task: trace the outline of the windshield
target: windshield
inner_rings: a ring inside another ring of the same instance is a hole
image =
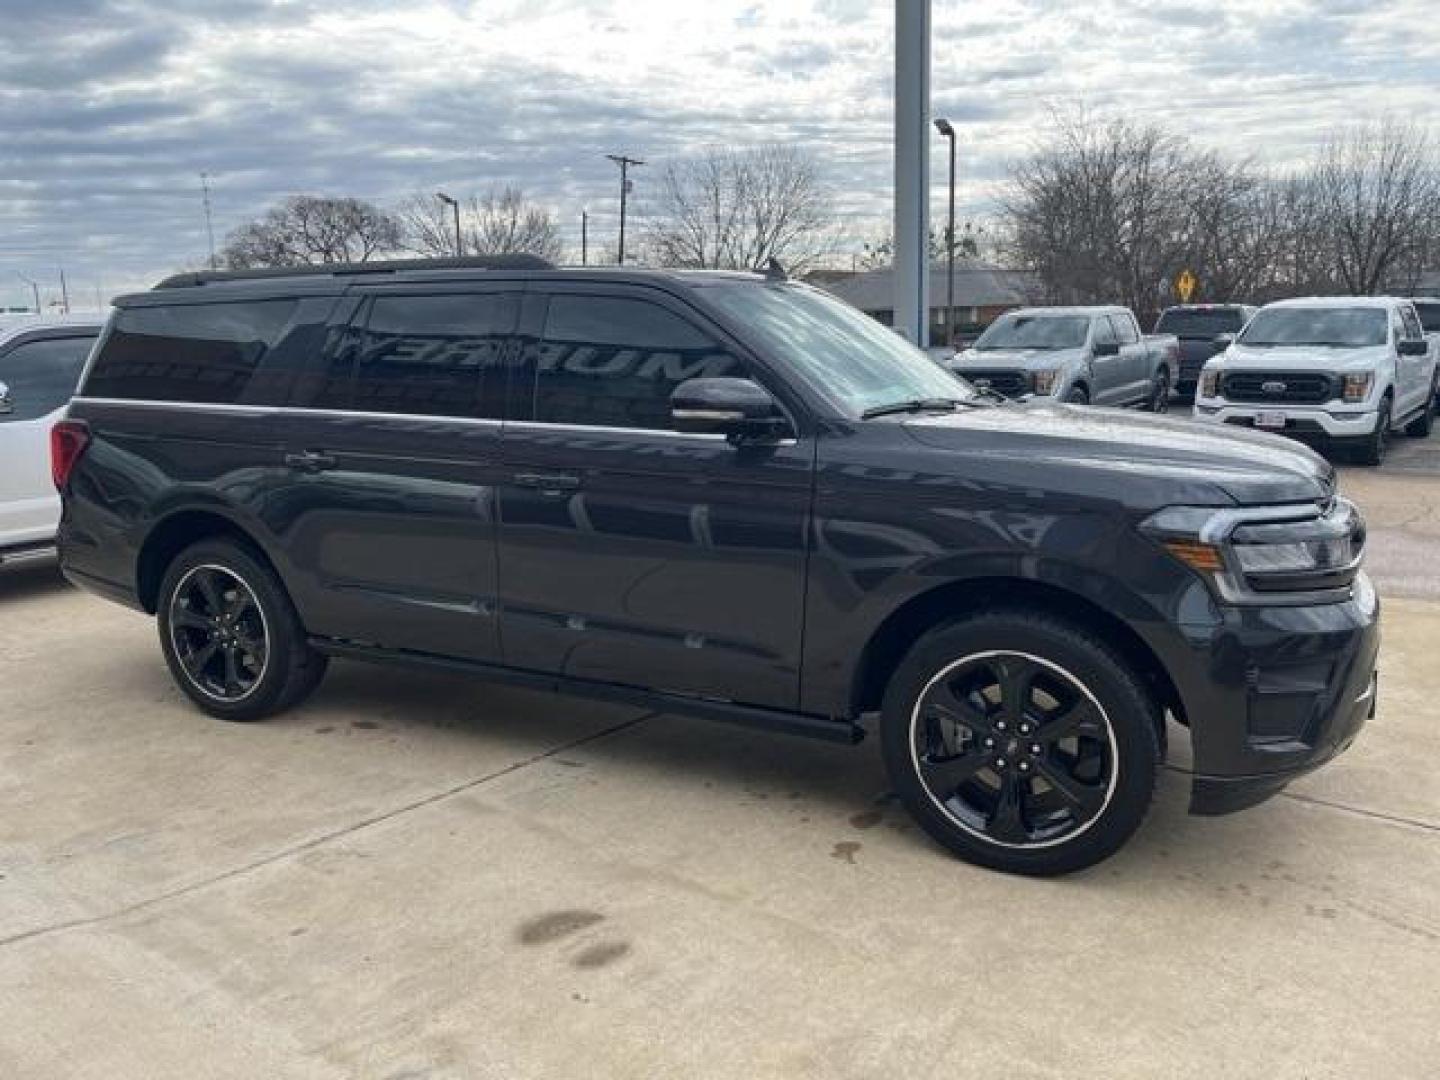
[[[994,322],[977,340],[974,347],[978,350],[1001,349],[1061,349],[1082,347],[1085,342],[1089,319],[1084,316],[1054,316],[1006,315]]]
[[[928,399],[973,400],[979,396],[966,382],[945,370],[899,335],[844,302],[811,287],[790,283],[763,284],[740,282],[706,286],[706,299],[739,321],[796,375],[847,415],[857,418],[868,409],[904,401]]]
[[[1440,301],[1415,301],[1414,306],[1425,332],[1440,332]]]
[[[1184,339],[1210,339],[1221,334],[1238,332],[1243,326],[1242,310],[1231,308],[1213,309],[1169,309],[1162,313],[1156,327],[1156,333],[1168,333]]]
[[[1386,344],[1387,340],[1387,314],[1384,309],[1367,307],[1341,307],[1331,308],[1309,307],[1278,307],[1260,310],[1247,327],[1238,341],[1248,346],[1317,345],[1339,347],[1360,347]]]

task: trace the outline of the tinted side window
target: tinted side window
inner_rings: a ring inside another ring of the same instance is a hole
[[[0,423],[32,420],[47,415],[67,403],[73,395],[84,363],[95,340],[93,336],[24,341],[0,356],[0,381],[8,385],[13,411],[0,414]]]
[[[282,338],[299,304],[294,300],[267,301],[123,308],[117,314],[84,388],[86,396],[215,404],[241,403],[266,353]]]
[[[312,406],[401,414],[491,418],[501,418],[503,382],[502,351],[514,328],[519,305],[515,295],[473,293],[426,296],[388,296],[375,299],[363,326],[346,332],[339,342],[331,377]]]
[[[671,428],[669,398],[676,385],[692,377],[746,376],[743,363],[681,317],[652,302],[636,299],[558,294],[551,298],[538,360],[533,419],[543,422],[667,430]]]
[[[1106,317],[1095,318],[1094,343],[1118,343],[1118,339],[1111,321]]]

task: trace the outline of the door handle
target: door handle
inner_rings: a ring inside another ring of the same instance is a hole
[[[550,474],[520,473],[513,477],[514,483],[521,487],[540,490],[543,495],[558,496],[578,489],[581,484],[580,477],[566,474]]]
[[[304,472],[318,472],[335,468],[337,464],[336,459],[330,455],[313,451],[284,454],[284,461],[287,466]]]

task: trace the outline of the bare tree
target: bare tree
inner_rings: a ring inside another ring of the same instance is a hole
[[[372,204],[352,198],[292,196],[266,212],[263,216],[233,231],[227,239],[220,259],[232,269],[367,261],[377,256],[393,252],[401,246],[398,219]]]
[[[563,256],[563,247],[554,218],[549,210],[529,200],[519,188],[505,187],[463,199],[461,209],[461,245],[463,253],[473,255],[530,254],[557,261]],[[455,228],[452,209],[432,195],[417,194],[404,201],[398,211],[406,247],[419,254],[432,257],[456,255]]]
[[[714,269],[756,269],[774,258],[796,273],[812,268],[834,249],[830,197],[812,157],[798,148],[774,145],[742,150],[719,148],[670,163],[661,171],[658,195],[650,209],[646,238],[650,259],[662,265]]]

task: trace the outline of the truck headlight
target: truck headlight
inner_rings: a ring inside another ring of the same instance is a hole
[[[1047,369],[1033,372],[1031,377],[1033,392],[1040,395],[1049,395],[1053,393],[1057,384],[1059,373],[1058,369]]]
[[[1210,368],[1202,370],[1199,382],[1199,396],[1208,398],[1217,396],[1220,373],[1219,369]]]
[[[1366,535],[1365,523],[1357,507],[1347,499],[1335,498],[1328,506],[1296,505],[1234,509],[1171,507],[1148,518],[1140,529],[1161,544],[1169,554],[1201,575],[1229,603],[1252,603],[1345,598],[1361,569]]]
[[[1344,374],[1342,389],[1342,400],[1349,403],[1363,402],[1368,396],[1374,381],[1374,374],[1370,372]]]

